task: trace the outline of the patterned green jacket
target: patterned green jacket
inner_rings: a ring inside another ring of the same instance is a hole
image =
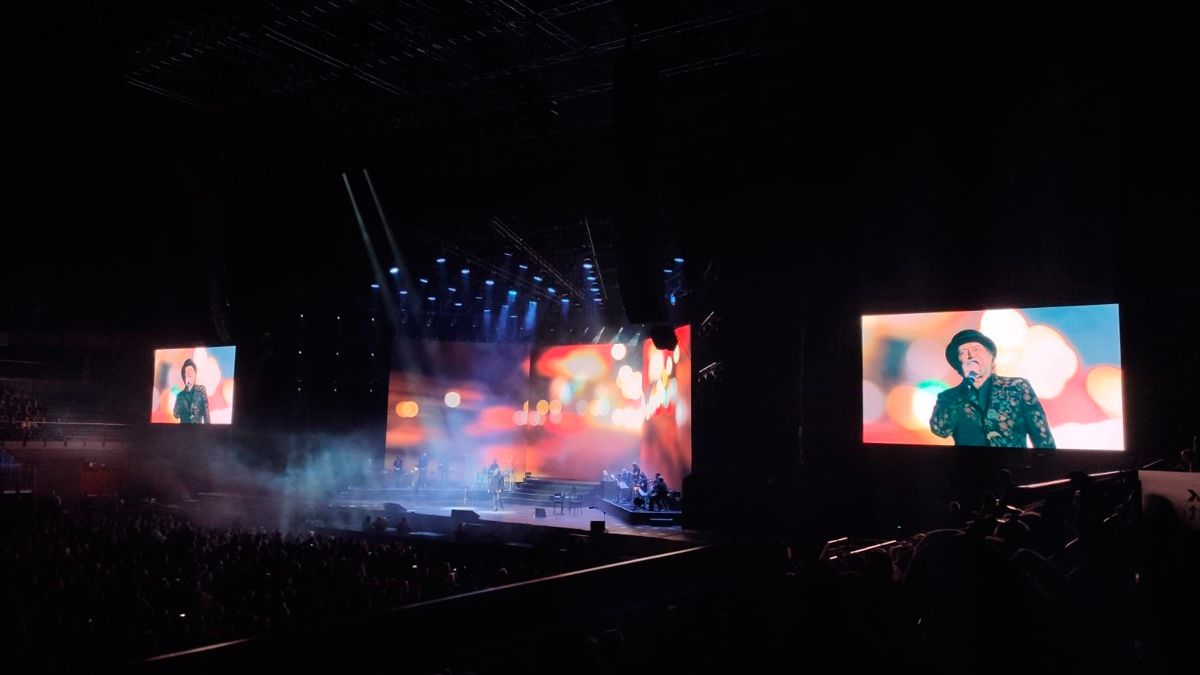
[[[206,391],[203,385],[195,384],[191,391],[179,391],[174,408],[174,415],[183,424],[211,424],[209,406]]]
[[[1044,409],[1028,381],[1022,378],[994,376],[992,378],[989,400],[981,403],[970,399],[968,388],[960,386],[945,390],[939,394],[930,421],[931,432],[941,437],[948,437],[954,434],[960,423],[979,425],[989,447],[1026,447],[1026,436],[1031,437],[1034,448],[1056,448]]]

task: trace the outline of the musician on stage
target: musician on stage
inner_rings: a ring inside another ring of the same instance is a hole
[[[644,508],[649,508],[649,481],[647,476],[640,468],[637,463],[633,463],[631,473],[632,502],[635,508],[641,507]]]
[[[669,490],[661,473],[656,473],[656,477],[650,491],[649,506],[651,510],[668,510],[669,504]]]
[[[504,474],[500,469],[497,461],[495,459],[488,470],[489,482],[489,490],[493,497],[493,511],[498,511],[503,507],[502,500],[502,495],[504,483]]]
[[[418,497],[420,490],[426,486],[429,459],[428,452],[422,452],[418,459],[417,468],[417,474],[413,484],[414,494],[414,499]]]

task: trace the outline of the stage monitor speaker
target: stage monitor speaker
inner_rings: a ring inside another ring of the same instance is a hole
[[[593,534],[603,534],[605,531],[605,520],[594,520],[590,522],[590,532]]]
[[[541,507],[536,507],[534,512],[535,518],[546,518],[547,516],[546,509]]]
[[[452,509],[451,517],[453,521],[458,521],[477,522],[481,519],[477,512],[467,509]]]
[[[403,514],[407,513],[407,509],[398,503],[383,503],[383,509],[387,515],[399,514]]]

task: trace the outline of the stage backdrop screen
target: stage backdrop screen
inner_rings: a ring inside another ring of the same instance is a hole
[[[159,349],[154,352],[154,373],[150,422],[157,424],[206,424],[229,425],[233,423],[233,407],[235,383],[235,346],[202,346],[181,348]]]
[[[1122,377],[1118,305],[1096,305],[862,316],[862,387],[863,439],[865,443],[962,445],[984,447],[1028,447],[1065,449],[1124,450]]]
[[[397,483],[402,486],[416,480],[415,470],[424,462],[427,482],[434,486],[482,481],[480,474],[495,460],[506,473],[524,474],[525,429],[516,413],[529,395],[529,346],[520,344],[445,342],[402,342],[395,352],[390,378],[387,417],[385,469],[397,468],[396,457],[400,458],[399,467],[409,480]]]
[[[639,461],[643,416],[643,397],[640,355],[636,347],[623,342],[550,346],[535,353],[530,400],[518,414],[528,428],[528,470],[534,474],[599,481],[605,470],[617,471]]]
[[[678,345],[672,350],[659,350],[649,338],[643,342],[643,387],[645,395],[644,425],[642,437],[641,466],[652,473],[662,473],[672,490],[682,485],[682,479],[691,473],[692,449],[691,429],[692,425],[692,369],[690,327],[685,325],[674,330]]]
[[[532,350],[529,344],[429,342],[405,343],[393,359],[388,402],[386,468],[401,468],[400,486],[413,483],[420,462],[425,461],[428,481],[436,484],[485,484],[486,468],[494,461],[516,481],[528,474],[599,482],[606,471],[614,474],[636,462],[650,475],[662,473],[670,489],[679,489],[691,469],[691,344],[689,327],[676,328],[677,348],[659,351],[651,341],[546,346]]]

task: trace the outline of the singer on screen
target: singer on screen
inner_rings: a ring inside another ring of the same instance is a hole
[[[1026,437],[1031,438],[1033,447],[1053,449],[1055,444],[1045,412],[1030,383],[1022,378],[997,376],[993,371],[997,347],[990,338],[976,330],[962,330],[952,338],[945,351],[946,360],[964,378],[960,384],[939,393],[930,421],[930,430],[939,437],[953,437],[956,446],[1026,447]]]
[[[186,359],[181,369],[181,376],[184,386],[183,390],[177,395],[174,410],[174,415],[181,424],[211,424],[207,394],[204,385],[196,383],[197,375],[197,367],[193,359]]]

